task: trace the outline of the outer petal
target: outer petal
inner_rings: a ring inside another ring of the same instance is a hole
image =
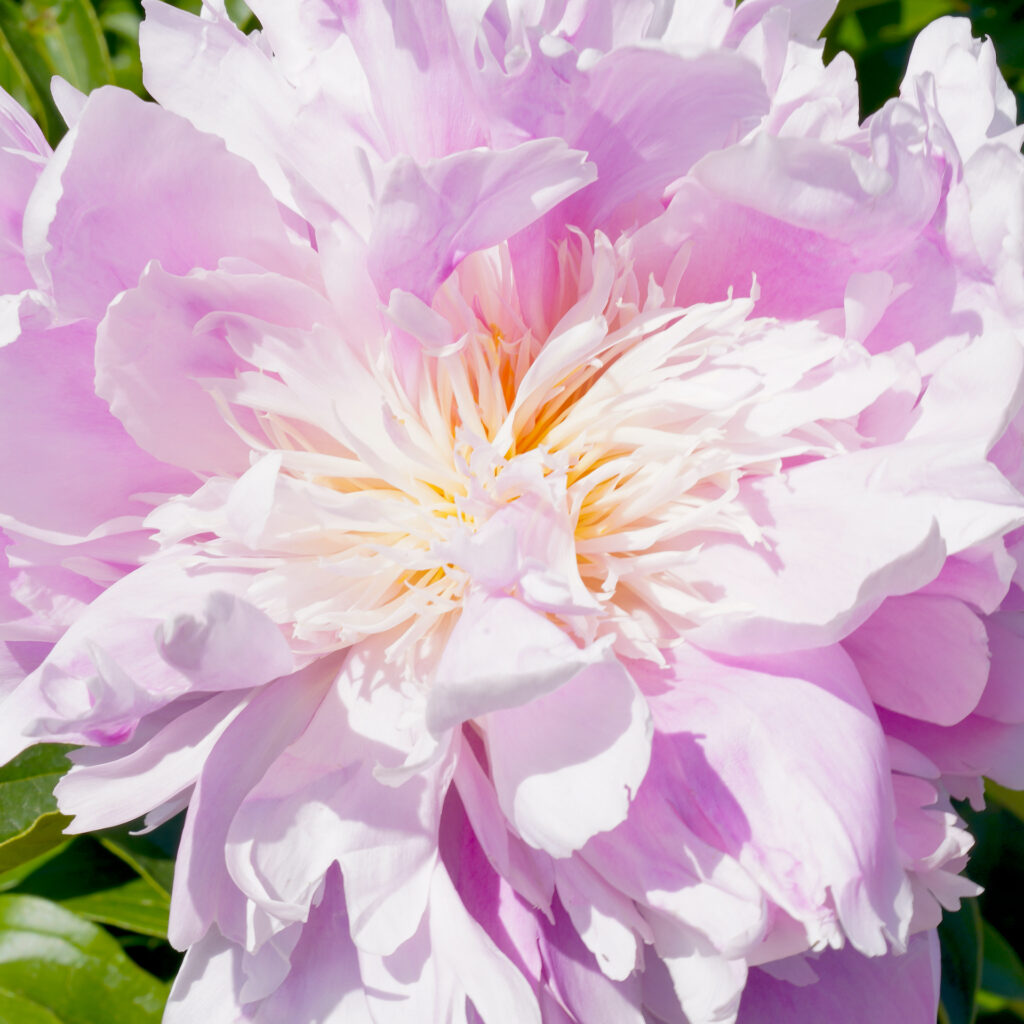
[[[514,598],[470,596],[442,654],[428,700],[427,724],[435,734],[484,713],[513,708],[552,692],[595,663],[608,661],[607,644],[580,648],[545,616],[530,609]]]
[[[651,703],[660,730],[698,735],[709,767],[730,795],[731,809],[716,801],[704,809],[699,788],[682,814],[692,829],[737,857],[777,904],[805,925],[810,943],[838,938],[829,904],[847,936],[859,949],[877,955],[886,951],[886,937],[897,944],[904,941],[910,913],[910,891],[901,869],[893,827],[894,814],[883,733],[849,660],[838,648],[731,666],[712,660],[690,648],[680,651],[673,666],[679,685]],[[699,780],[699,761],[688,774]]]
[[[282,4],[259,9],[276,54],[272,60],[259,36],[244,36],[224,12],[207,7],[202,18],[156,0],[146,0],[146,18],[140,30],[144,83],[163,108],[184,117],[201,130],[223,138],[228,148],[250,162],[278,200],[322,226],[324,218],[339,215],[362,232],[371,213],[372,180],[368,176],[367,162],[374,149],[383,145],[373,124],[372,101],[361,68],[347,40],[339,35],[336,17],[325,9],[318,14],[307,2],[299,5],[298,21],[319,22],[337,46],[319,62],[316,90],[297,90],[289,73],[293,63],[302,67],[308,80],[312,51],[302,45],[301,34],[290,24],[287,37],[274,26],[289,18]]]
[[[1024,788],[1024,766],[1019,755],[1024,741],[1024,723],[1007,724],[975,713],[952,726],[944,727],[902,716],[882,709],[879,714],[887,735],[903,740],[928,757],[946,775],[978,778],[985,776],[1012,788]]]
[[[737,1024],[825,1024],[861,1024],[868,1020],[882,1024],[934,1024],[938,1007],[939,959],[938,942],[934,931],[913,937],[906,954],[867,958],[852,949],[828,951],[809,963],[820,979],[810,984],[798,985],[776,979],[765,970],[753,970],[744,993]]]
[[[265,616],[227,591],[239,581],[227,575],[191,578],[176,566],[156,563],[133,572],[105,591],[66,631],[43,662],[5,702],[0,735],[0,757],[8,759],[33,741],[60,741],[84,744],[117,744],[130,736],[143,716],[194,690],[246,689],[293,671],[293,657],[281,631]],[[244,655],[235,644],[240,633],[246,637]]]
[[[878,611],[844,641],[845,650],[853,657],[867,689],[875,703],[909,716],[949,726],[963,719],[979,704],[989,672],[989,653],[985,628],[981,620],[961,601],[951,598],[908,595],[885,600]]]
[[[173,986],[164,1018],[165,1024],[189,1024],[204,1016],[223,1024],[280,1024],[285,1021],[315,1024],[372,1024],[354,947],[349,936],[341,880],[333,873],[290,955],[295,968],[263,998],[243,1001],[247,973],[253,969],[253,959],[214,929],[190,949]]]
[[[22,245],[22,221],[25,204],[44,164],[44,158],[49,155],[50,149],[34,121],[10,95],[0,89],[0,179],[5,183],[0,201],[0,294],[13,294],[32,286],[33,282],[26,268]]]
[[[751,548],[745,543],[710,540],[694,560],[693,575],[725,599],[712,617],[692,634],[701,646],[724,651],[790,650],[837,640],[875,609],[886,595],[913,591],[937,575],[947,552],[928,506],[902,507],[899,500],[864,487],[854,476],[846,458],[838,457],[795,469],[786,479],[776,478],[741,486],[757,521],[766,523],[766,547]],[[821,573],[822,564],[831,567],[829,573]],[[866,453],[870,462],[876,453]]]
[[[159,259],[171,272],[184,273],[195,267],[213,267],[223,256],[244,256],[271,270],[300,271],[299,251],[293,249],[273,199],[249,164],[226,152],[221,141],[198,133],[183,120],[124,91],[103,87],[91,94],[75,127],[71,129],[41,177],[25,213],[25,243],[29,264],[38,283],[49,285],[64,318],[87,317],[98,320],[115,294],[133,285],[150,259]]]
[[[448,770],[442,759],[395,788],[378,781],[377,771],[401,767],[415,738],[401,723],[403,709],[391,687],[393,683],[375,648],[367,643],[350,651],[344,666],[301,736],[269,768],[261,781],[252,787],[233,816],[227,835],[226,863],[235,883],[256,903],[281,920],[302,920],[331,865],[337,860],[345,880],[350,932],[359,949],[386,956],[416,931],[426,907],[437,850],[436,835]]]
[[[625,667],[613,658],[584,668],[558,689],[519,707],[490,713],[483,719],[493,779],[502,808],[525,841],[556,856],[566,856],[583,845],[595,834],[613,828],[625,818],[631,800],[645,774],[650,753],[651,725],[646,703]]]
[[[0,434],[6,439],[0,450],[0,504],[6,514],[22,522],[83,537],[99,525],[115,517],[144,515],[151,503],[136,497],[149,492],[176,492],[194,487],[192,476],[162,464],[138,448],[95,391],[91,330],[82,324],[45,331],[24,332],[16,341],[0,348]]]
[[[212,932],[190,948],[176,977],[164,1015],[164,1024],[192,1024],[198,1015],[230,1024],[249,1024],[253,1020],[242,1008],[238,1000],[238,993],[241,986],[240,949],[216,932]]]
[[[938,112],[957,145],[961,158],[965,162],[990,139],[1008,136],[1005,141],[1017,149],[1021,140],[1016,128],[1017,110],[1015,98],[1000,73],[992,40],[974,39],[968,18],[939,18],[925,27],[915,39],[900,94],[913,101],[916,91],[926,89],[929,78],[933,84]]]
[[[388,958],[361,955],[360,963],[375,1024],[403,1024],[411,1020],[432,1020],[463,1024],[482,1020],[490,1024],[541,1024],[540,1011],[527,982],[481,927],[466,911],[444,866],[439,864],[433,872],[428,912],[418,933]],[[477,1016],[470,1017],[467,999],[477,1008]]]
[[[421,166],[404,156],[392,162],[384,182],[377,215],[369,242],[369,269],[383,298],[396,288],[413,293],[429,303],[439,285],[465,255],[493,245],[517,233],[569,195],[594,180],[595,167],[584,162],[586,154],[570,148],[560,139],[537,139],[505,151],[470,150]]]
[[[197,704],[190,700],[183,709],[171,707],[178,713],[166,723],[160,713],[146,717],[145,734],[136,733],[128,749],[122,747],[78,750],[72,755],[73,767],[58,783],[55,794],[64,813],[73,815],[75,820],[67,831],[90,832],[130,821],[168,802],[195,783],[213,746],[247,701],[250,694],[231,692],[210,697]]]
[[[736,55],[719,53],[688,59],[647,49],[626,47],[606,55],[588,71],[584,95],[566,112],[566,122],[559,131],[574,147],[586,151],[597,167],[598,181],[567,202],[559,214],[568,224],[613,233],[610,216],[624,205],[629,209],[626,220],[634,218],[645,201],[660,213],[659,201],[665,188],[685,174],[703,156],[739,140],[767,112],[768,102],[757,68]]]
[[[284,749],[303,733],[332,684],[338,670],[338,658],[327,658],[292,676],[284,677],[262,690],[226,730],[207,759],[190,806],[179,852],[172,902],[170,936],[173,944],[182,949],[199,940],[214,922],[233,941],[244,941],[246,932],[244,899],[230,880],[224,861],[224,849],[232,817],[241,803]],[[254,747],[252,736],[260,736],[260,743]]]
[[[760,287],[759,314],[794,319],[841,306],[850,274],[882,268],[911,244],[932,218],[941,195],[941,177],[930,163],[908,155],[895,144],[882,143],[882,153],[889,151],[892,166],[886,167],[851,150],[804,138],[777,138],[761,133],[736,146],[711,153],[697,165],[678,190],[663,220],[650,223],[648,233],[662,234],[666,241],[664,274],[674,251],[689,240],[701,255],[687,266],[677,297],[681,303],[721,300],[732,286],[745,295],[754,274]]]
[[[250,448],[227,423],[211,393],[221,381],[224,387],[250,365],[229,343],[231,321],[259,324],[264,331],[280,335],[292,328],[307,329],[330,314],[320,295],[295,281],[246,266],[243,273],[193,271],[186,276],[177,276],[155,263],[146,267],[137,286],[114,301],[98,330],[96,389],[141,446],[163,460],[200,473],[225,472],[236,475],[248,468]],[[240,415],[245,426],[260,432],[243,411]]]

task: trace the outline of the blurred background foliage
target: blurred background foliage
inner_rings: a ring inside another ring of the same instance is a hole
[[[166,942],[168,909],[181,816],[143,836],[128,827],[80,837],[62,833],[70,820],[58,813],[51,789],[67,766],[66,747],[44,746],[30,750],[0,770],[0,1021],[16,1024],[156,1024],[181,957]],[[985,812],[958,807],[978,840],[967,873],[987,888],[984,894],[944,920],[941,928],[943,976],[940,1024],[1009,1024],[1024,1021],[1024,900],[1024,795],[989,785]],[[49,94],[49,81],[57,73],[83,92],[111,83],[144,95],[137,31],[143,14],[140,0],[0,0],[0,84],[32,113],[54,145],[66,130]],[[950,13],[970,17],[976,34],[992,37],[1003,72],[1024,110],[1024,0],[841,0],[825,31],[827,60],[843,49],[855,59],[861,91],[861,113],[867,115],[896,93],[914,36],[930,21]],[[231,17],[247,33],[260,26],[242,0],[226,0]],[[202,0],[176,0],[175,6],[198,12]]]

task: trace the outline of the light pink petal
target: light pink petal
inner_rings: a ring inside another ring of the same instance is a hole
[[[504,812],[525,841],[556,856],[565,856],[584,845],[594,834],[616,827],[624,818],[647,769],[652,729],[645,701],[628,672],[617,660],[609,659],[584,668],[561,687],[522,706],[490,713],[483,719],[494,785]]]
[[[973,340],[971,344],[942,362],[930,379],[918,407],[918,416],[907,437],[920,443],[943,444],[962,458],[972,455],[987,455],[1004,433],[1019,410],[1024,396],[1024,353],[1017,338],[1005,331],[993,330]],[[987,399],[983,403],[971,398],[983,393]]]
[[[509,824],[500,807],[490,779],[483,771],[467,737],[463,735],[453,778],[454,786],[465,813],[467,827],[463,830],[472,849],[484,855],[489,865],[487,871],[495,871],[513,891],[523,896],[531,906],[547,910],[550,906],[554,890],[554,871],[550,858],[526,844],[519,838],[509,832]],[[454,795],[450,789],[446,811],[449,822],[452,816],[451,806],[454,802]],[[449,869],[455,871],[457,867],[449,862]]]
[[[139,449],[95,392],[91,330],[81,324],[44,331],[23,333],[16,341],[0,348],[0,433],[6,440],[0,448],[0,502],[5,513],[34,526],[84,537],[95,527],[114,517],[144,515],[151,503],[135,499],[148,492],[175,492],[195,486],[191,476],[162,464]]]
[[[747,975],[747,966],[744,960],[730,961],[716,954],[704,955],[696,951],[688,955],[665,958],[665,964],[673,984],[677,998],[689,1024],[713,1024],[733,1020],[738,1007]]]
[[[371,646],[351,650],[344,666],[301,735],[267,771],[262,781],[251,788],[232,817],[227,836],[226,863],[235,883],[255,901],[281,920],[303,919],[331,864],[337,861],[344,877],[351,934],[360,950],[387,956],[416,931],[426,907],[437,850],[436,838],[447,767],[441,759],[433,769],[420,771],[408,781],[391,788],[377,779],[375,771],[400,768],[412,749],[398,722],[401,711],[386,670]]]
[[[989,544],[984,544],[964,551],[946,561],[941,572],[921,593],[936,596],[958,598],[984,614],[992,614],[1006,601],[1013,604],[1011,581],[1016,570],[1016,560],[1007,552],[1005,542],[1000,538]]]
[[[256,958],[246,954],[242,947],[226,939],[214,928],[190,948],[174,982],[163,1019],[166,1024],[194,1024],[195,1020],[209,1017],[221,1024],[280,1024],[285,1021],[315,1024],[374,1024],[367,1007],[354,948],[349,937],[340,880],[332,876],[318,905],[290,954],[293,965],[285,978],[273,986],[270,994],[255,1000],[244,999],[248,973],[254,969]],[[289,963],[281,965],[288,971]]]
[[[699,162],[677,192],[663,220],[651,223],[645,234],[662,235],[665,244],[662,273],[678,247],[689,240],[702,256],[688,265],[677,297],[683,304],[724,299],[730,287],[745,295],[755,274],[760,290],[758,313],[794,319],[841,306],[850,274],[884,268],[892,258],[909,246],[929,222],[940,199],[941,177],[933,165],[887,142],[880,143],[882,156],[873,161],[855,151],[804,138],[781,138],[756,133],[742,144],[713,152]]]
[[[942,725],[952,725],[966,717],[978,705],[989,673],[989,653],[985,625],[964,603],[954,598],[907,595],[887,599],[866,622],[844,640],[843,645],[854,660],[865,686],[875,703],[900,713]]]
[[[293,670],[292,654],[277,626],[255,609],[242,607],[229,590],[238,586],[239,579],[223,574],[191,578],[177,566],[155,563],[131,573],[103,592],[67,629],[45,660],[6,701],[0,721],[0,748],[4,754],[35,740],[107,745],[127,740],[142,717],[192,690],[241,689],[256,686]],[[246,633],[246,648],[225,661],[222,641],[242,625]],[[176,665],[164,656],[162,640],[177,629],[183,631],[173,655],[179,659]]]
[[[869,472],[856,473],[847,458],[837,457],[791,470],[786,479],[770,478],[741,488],[741,500],[748,502],[757,520],[769,524],[764,531],[767,545],[751,548],[746,543],[710,540],[693,561],[692,578],[702,580],[723,598],[718,612],[692,634],[698,644],[721,651],[786,650],[838,640],[872,612],[886,595],[913,591],[936,576],[947,553],[928,502],[911,505],[862,483]],[[868,460],[885,465],[884,457],[868,451]]]
[[[426,0],[414,6],[393,7],[366,0],[359,0],[332,9],[326,18],[328,28],[345,33],[364,72],[376,117],[392,154],[406,153],[419,163],[484,144],[486,139],[468,69],[459,58],[444,0]],[[272,35],[278,39],[291,29],[285,17],[271,15]],[[261,11],[268,11],[273,0],[257,5]]]
[[[25,242],[30,266],[38,282],[50,284],[63,316],[100,319],[113,296],[136,283],[145,265],[157,258],[169,272],[181,274],[195,267],[213,268],[222,257],[243,256],[270,270],[300,272],[301,262],[289,239],[275,202],[250,165],[226,151],[221,141],[197,132],[186,121],[125,91],[103,87],[91,94],[83,112],[43,174],[25,213]]]
[[[553,922],[542,921],[541,953],[551,985],[563,1006],[572,1014],[569,1019],[585,1024],[642,1024],[644,1017],[641,1010],[641,984],[639,972],[623,980],[615,981],[605,975],[579,936],[565,911],[557,907]],[[549,1017],[545,1016],[544,1023],[548,1024]]]
[[[725,851],[730,848],[719,833],[716,822],[743,821],[743,812],[714,771],[709,767],[694,735],[687,733],[670,734],[661,729],[655,733],[650,767],[625,821],[614,830],[594,837],[579,854],[607,884],[634,902],[645,924],[638,934],[652,937],[659,956],[681,957],[694,954],[740,956],[759,941],[768,923],[765,895],[750,873]]]
[[[236,475],[248,468],[250,446],[232,430],[213,397],[221,380],[226,388],[249,365],[230,345],[232,313],[237,313],[242,321],[273,323],[278,334],[291,327],[307,329],[323,314],[323,298],[295,281],[250,268],[244,273],[194,271],[187,276],[176,276],[154,263],[145,270],[137,286],[114,302],[98,330],[96,389],[139,444],[162,460],[202,473],[228,472]],[[243,410],[238,419],[258,436],[262,434]]]
[[[433,872],[428,911],[419,931],[391,956],[383,958],[361,953],[360,966],[374,1024],[404,1024],[411,1020],[435,1020],[463,1024],[482,1019],[489,1024],[542,1024],[537,1001],[526,979],[499,949],[481,925],[470,916],[456,892],[445,867],[439,864]],[[469,1016],[469,999],[479,1012],[477,1016]]]
[[[1024,723],[1024,688],[1020,684],[1020,667],[1024,662],[1024,598],[1019,587],[1014,586],[1003,608],[984,620],[991,657],[990,670],[987,684],[976,709],[980,715],[1009,723]]]
[[[623,226],[641,212],[659,211],[662,190],[687,173],[702,156],[738,141],[767,112],[768,104],[760,74],[755,66],[736,55],[720,53],[685,59],[657,50],[626,47],[604,56],[586,73],[584,94],[567,110],[560,132],[575,148],[585,151],[597,168],[597,181],[568,201],[558,214],[566,223],[590,230],[597,228],[613,233],[611,218],[618,209]]]
[[[392,161],[383,184],[376,218],[369,242],[369,269],[382,298],[387,299],[395,288],[412,293],[429,303],[437,287],[468,253],[490,247],[528,226],[552,207],[594,179],[595,170],[580,151],[571,149],[561,139],[536,139],[504,151],[473,149],[421,165],[404,156]]]
[[[594,956],[603,974],[616,981],[625,981],[642,965],[644,941],[653,941],[653,936],[644,919],[632,900],[602,877],[580,856],[554,861],[558,897],[577,934]]]
[[[338,35],[336,15],[305,3],[296,11],[275,5],[269,13],[262,8],[266,37],[244,36],[224,12],[207,7],[202,18],[156,0],[146,0],[146,17],[140,29],[144,84],[164,108],[187,119],[200,130],[221,137],[230,151],[248,160],[279,201],[314,221],[319,229],[337,215],[362,232],[368,225],[372,184],[367,164],[374,150],[383,145],[373,121],[373,105],[363,73],[347,39]],[[290,74],[294,64],[307,74],[314,55],[296,31],[291,19],[304,23],[307,17],[314,32],[320,18],[325,31],[337,44],[317,67],[318,88],[298,91]],[[269,56],[264,38],[272,38],[275,58]],[[274,27],[283,21],[290,26],[279,34]]]
[[[514,708],[551,692],[597,663],[610,661],[606,646],[579,647],[545,616],[531,609],[513,597],[477,595],[469,596],[441,657],[427,703],[427,725],[436,734],[484,713]]]
[[[743,35],[767,15],[777,9],[784,10],[788,16],[788,29],[792,38],[806,44],[815,44],[835,9],[835,0],[748,0],[747,4],[734,15],[727,39],[731,41]]]
[[[327,881],[322,899],[312,912],[292,953],[291,971],[279,987],[251,1011],[253,1024],[275,1024],[286,1021],[309,1021],[318,1024],[374,1024],[360,974],[356,949],[349,933],[343,893],[336,875],[332,875]]]
[[[40,641],[53,644],[87,608],[90,602],[101,593],[101,588],[91,580],[62,566],[41,564],[25,564],[19,557],[17,566],[13,566],[0,554],[0,637],[6,640]],[[0,532],[0,549],[6,546],[6,537]]]
[[[879,716],[887,734],[904,741],[933,761],[945,775],[978,778],[983,775],[1011,788],[1024,788],[1024,767],[1020,755],[1021,745],[1024,741],[1024,724],[1016,723],[1008,724],[975,713],[952,726],[944,727],[908,718],[882,709]]]
[[[49,155],[51,150],[35,120],[6,90],[0,90],[0,134],[4,147],[20,150],[25,153],[32,153],[43,156]]]
[[[182,949],[199,940],[213,923],[235,941],[245,940],[245,900],[230,879],[224,859],[224,849],[232,817],[246,797],[282,752],[302,734],[329,690],[338,672],[338,658],[325,658],[296,674],[276,681],[260,692],[228,727],[207,758],[189,809],[179,851],[172,903],[170,929],[171,943]],[[253,745],[252,736],[258,735],[261,743]]]
[[[878,1024],[934,1024],[938,1008],[939,964],[938,942],[934,931],[912,937],[907,954],[868,958],[850,948],[827,951],[809,962],[819,979],[811,984],[797,985],[776,979],[763,970],[753,970],[745,991],[736,1024],[825,1024],[862,1024],[869,1020]]]
[[[892,823],[894,817],[884,735],[850,661],[839,648],[767,658],[741,666],[712,661],[691,648],[681,649],[673,665],[678,687],[651,703],[659,730],[685,732],[699,738],[699,751],[730,797],[702,808],[699,790],[686,814],[697,830],[703,813],[723,844],[760,883],[774,902],[805,924],[811,943],[836,935],[836,923],[859,949],[878,955],[905,936],[910,912],[910,890],[900,869]]]
[[[165,724],[160,713],[148,716],[145,725],[146,736],[137,732],[127,750],[121,747],[78,750],[72,755],[73,767],[59,782],[55,792],[63,812],[75,817],[68,832],[90,832],[131,821],[168,802],[195,783],[213,746],[247,701],[250,694],[234,692],[214,695],[198,704],[191,702]]]
[[[1019,149],[1021,138],[1016,128],[1017,116],[1016,101],[997,64],[995,49],[990,39],[974,39],[968,19],[947,17],[934,21],[923,29],[915,39],[900,92],[902,96],[914,103],[919,89],[930,99],[932,85],[939,114],[954,140],[964,163],[988,140],[1005,136],[1012,149]]]
[[[253,1019],[238,1003],[238,993],[242,983],[241,966],[241,950],[214,930],[190,948],[173,984],[163,1019],[164,1024],[193,1024],[198,1017],[215,1019],[226,1024],[252,1024]]]
[[[37,125],[24,109],[6,92],[0,89],[0,178],[5,182],[0,200],[0,293],[13,294],[33,286],[33,280],[26,267],[22,244],[22,221],[25,204],[51,150]]]

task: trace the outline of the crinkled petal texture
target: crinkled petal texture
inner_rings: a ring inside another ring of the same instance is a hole
[[[14,101],[1,97],[0,416],[7,440],[0,455],[0,758],[47,740],[80,745],[56,794],[77,832],[185,815],[171,910],[171,941],[188,952],[165,1019],[268,1024],[767,1024],[771,1021],[934,1024],[937,999],[936,923],[975,888],[961,876],[971,843],[950,799],[979,795],[981,775],[1024,786],[1024,459],[1024,165],[1011,94],[966,22],[944,18],[920,35],[899,97],[861,124],[851,62],[821,60],[830,0],[630,0],[565,4],[252,0],[263,30],[244,36],[212,1],[200,17],[148,0],[142,52],[151,105],[111,88],[65,104],[75,124],[53,153]]]

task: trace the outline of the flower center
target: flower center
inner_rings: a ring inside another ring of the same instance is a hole
[[[185,501],[187,526],[165,506],[152,517],[166,544],[189,538],[192,557],[250,571],[248,598],[289,629],[295,642],[315,653],[346,646],[372,634],[393,634],[392,654],[409,653],[436,630],[444,637],[470,586],[513,595],[555,619],[585,643],[610,632],[624,654],[652,657],[694,623],[710,598],[686,575],[700,538],[725,531],[756,542],[758,531],[733,499],[745,474],[774,471],[793,444],[751,444],[734,430],[734,421],[753,388],[748,370],[728,362],[752,324],[748,299],[685,309],[665,308],[655,285],[641,291],[626,254],[598,235],[593,244],[574,238],[560,252],[563,293],[543,331],[528,324],[506,249],[470,255],[424,311],[451,341],[428,348],[406,380],[396,372],[397,342],[373,357],[346,349],[346,380],[302,381],[310,396],[304,408],[293,396],[288,414],[249,399],[264,437],[243,432],[254,453],[254,467],[239,480],[214,479]]]

